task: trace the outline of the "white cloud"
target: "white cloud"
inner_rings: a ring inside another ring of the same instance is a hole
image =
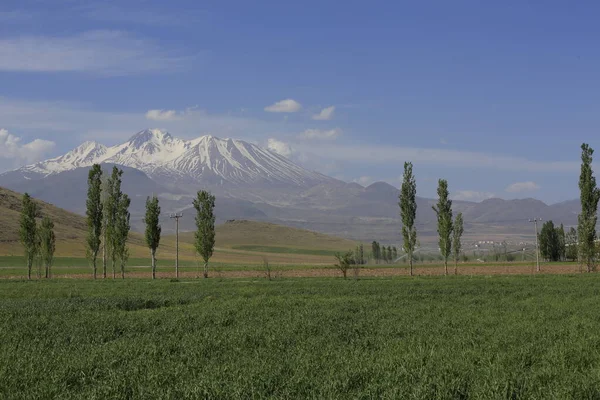
[[[0,71],[51,72],[90,72],[109,75],[121,75],[165,71],[173,71],[179,69],[189,58],[175,56],[159,46],[147,40],[134,37],[124,32],[100,30],[85,32],[77,35],[56,37],[44,36],[23,36],[0,39]]]
[[[467,190],[460,190],[462,191],[457,191],[451,195],[452,200],[462,201],[481,202],[481,201],[495,197],[494,193],[487,192],[483,192]]]
[[[513,193],[530,192],[535,191],[540,189],[540,186],[534,182],[530,181],[526,181],[528,182],[517,182],[510,185],[506,188],[506,192]]]
[[[302,108],[301,104],[296,101],[292,99],[286,99],[281,101],[280,101],[273,104],[264,108],[264,110],[268,112],[287,113],[299,112]]]
[[[301,138],[306,139],[329,140],[333,140],[337,138],[342,134],[342,130],[339,128],[335,128],[330,130],[310,129],[305,130],[300,136]]]
[[[293,153],[293,149],[292,148],[289,144],[279,140],[272,138],[268,138],[267,148],[270,150],[287,158],[291,157]]]
[[[158,121],[166,121],[173,120],[177,118],[177,112],[174,110],[165,110],[155,109],[153,110],[149,110],[146,114],[146,119]]]
[[[333,118],[335,110],[335,106],[331,106],[326,108],[325,108],[318,114],[312,116],[313,121],[314,120],[330,120]]]
[[[28,101],[11,99],[0,96],[0,119],[2,126],[10,131],[23,133],[31,137],[54,140],[60,136],[61,149],[66,151],[86,140],[96,140],[106,145],[121,143],[136,132],[148,127],[149,121],[144,112],[98,111],[78,103],[43,101]],[[212,114],[195,107],[190,107],[183,110],[177,110],[177,118],[153,122],[151,127],[165,129],[182,138],[194,138],[208,133],[221,137],[231,137],[247,140],[265,141],[270,135],[296,132],[301,128],[293,123],[283,128],[276,122],[264,121],[235,113],[221,114]]]
[[[32,163],[42,159],[51,151],[55,148],[55,143],[50,141],[40,139],[36,139],[23,145],[20,138],[10,133],[5,129],[0,129],[0,166],[9,168],[18,166],[24,163]]]

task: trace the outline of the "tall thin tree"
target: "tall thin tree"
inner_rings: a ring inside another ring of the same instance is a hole
[[[102,228],[103,208],[101,200],[102,170],[99,164],[94,164],[88,174],[88,189],[86,205],[86,212],[88,229],[87,242],[87,256],[92,265],[93,271],[93,278],[96,279],[97,275],[97,258],[101,243]]]
[[[452,246],[454,258],[455,265],[454,274],[457,274],[458,267],[458,263],[462,248],[462,244],[461,239],[464,232],[464,226],[463,217],[462,213],[458,213],[455,219],[453,227],[453,233]]]
[[[581,207],[581,213],[578,217],[578,226],[577,230],[579,238],[579,258],[581,263],[585,263],[588,272],[592,272],[595,268],[596,248],[595,250],[596,230],[598,202],[600,199],[600,191],[597,187],[596,183],[596,179],[593,174],[592,165],[594,151],[589,145],[584,143],[581,147],[582,152],[581,157],[581,167],[579,183]]]
[[[42,220],[40,230],[39,228],[40,248],[40,256],[45,268],[45,278],[51,278],[51,268],[53,264],[56,245],[56,239],[54,231],[54,223],[49,217],[45,216]]]
[[[102,269],[103,279],[107,279],[107,258],[109,255],[110,250],[108,240],[108,231],[109,217],[111,214],[111,205],[109,202],[110,195],[112,182],[110,177],[106,178],[108,179],[103,179],[102,186],[102,190],[101,199],[103,206],[102,231]]]
[[[409,162],[404,162],[404,168],[403,181],[401,189],[399,205],[401,210],[403,245],[403,249],[408,258],[410,267],[410,275],[413,276],[413,255],[417,242],[417,231],[415,226],[417,209],[416,196],[416,181],[413,172],[413,165]]]
[[[144,222],[146,226],[145,233],[145,237],[146,243],[150,250],[152,266],[152,278],[156,280],[156,251],[159,245],[161,237],[161,227],[159,220],[161,209],[159,205],[159,199],[154,195],[152,198],[148,197],[146,201],[146,212]]]
[[[127,194],[120,194],[117,209],[115,232],[115,241],[113,245],[117,260],[119,261],[120,269],[122,279],[125,279],[125,266],[129,257],[129,250],[127,245],[130,229],[130,214],[129,209],[131,201]]]
[[[437,206],[431,206],[437,215],[437,229],[439,237],[439,241],[438,243],[444,263],[445,271],[445,275],[448,275],[448,259],[451,254],[451,250],[452,242],[451,238],[453,227],[452,202],[449,198],[448,184],[446,180],[439,178],[437,191],[438,195],[438,201]]]
[[[22,204],[20,218],[20,241],[24,249],[25,258],[28,270],[28,279],[31,280],[32,266],[38,251],[38,241],[36,219],[38,212],[38,206],[26,192],[22,199]]]
[[[214,213],[215,201],[215,197],[210,192],[202,190],[197,193],[197,198],[194,200],[193,205],[196,211],[196,216],[195,220],[197,229],[195,233],[195,247],[197,252],[202,258],[204,262],[204,278],[208,278],[208,263],[213,254],[215,242],[215,217]]]
[[[123,195],[121,188],[123,171],[114,165],[111,175],[107,181],[106,188],[107,192],[106,196],[104,214],[105,212],[105,230],[104,234],[106,243],[106,254],[111,263],[113,279],[116,279],[116,265],[118,261],[118,251],[122,249],[119,243],[118,220],[119,204],[121,203]]]

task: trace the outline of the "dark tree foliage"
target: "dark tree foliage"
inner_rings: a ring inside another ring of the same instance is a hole
[[[413,255],[417,242],[417,233],[415,225],[417,208],[416,197],[416,181],[413,172],[413,165],[409,162],[405,162],[404,167],[403,181],[400,196],[399,203],[402,222],[403,249],[408,257],[410,268],[410,275],[413,276]]]
[[[196,211],[196,219],[195,246],[197,252],[202,258],[204,262],[204,278],[208,278],[208,263],[213,254],[215,242],[215,217],[214,213],[215,201],[215,197],[210,192],[202,190],[198,192],[193,204]]]
[[[35,258],[38,253],[38,238],[36,220],[38,212],[38,206],[27,193],[25,193],[22,200],[22,205],[20,217],[20,241],[24,249],[25,258],[28,270],[28,278],[30,281],[33,263]]]
[[[159,221],[161,210],[158,198],[154,195],[152,198],[148,197],[146,201],[146,212],[144,222],[146,226],[145,231],[145,237],[146,243],[151,252],[152,272],[152,278],[156,280],[156,251],[160,243],[162,229]]]
[[[103,220],[103,206],[101,198],[102,194],[102,170],[99,164],[94,164],[88,174],[88,188],[86,206],[86,212],[88,229],[87,242],[87,255],[92,265],[94,280],[97,276],[97,258],[101,243]]]
[[[578,217],[578,226],[577,230],[578,234],[579,249],[578,253],[580,262],[586,265],[588,272],[595,270],[596,252],[596,248],[595,244],[598,202],[600,199],[600,190],[597,188],[596,179],[593,174],[592,165],[594,151],[589,145],[584,143],[581,147],[582,152],[581,157],[581,168],[579,184],[581,207],[581,213]]]

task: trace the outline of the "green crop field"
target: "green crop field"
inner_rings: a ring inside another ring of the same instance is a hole
[[[142,279],[119,281],[61,280],[27,282],[0,280],[0,398],[142,398],[146,399],[219,398],[364,398],[463,399],[499,398],[516,399],[571,399],[600,397],[600,319],[598,311],[600,277],[592,273],[572,276],[448,277],[344,280],[340,279],[221,280],[153,281]]]

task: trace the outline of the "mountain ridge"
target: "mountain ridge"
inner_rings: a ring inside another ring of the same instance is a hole
[[[82,167],[88,167],[96,163],[108,163],[121,165],[141,170],[154,179],[167,179],[172,183],[203,183],[221,185],[249,185],[264,184],[288,186],[309,187],[319,183],[330,182],[334,179],[313,171],[307,170],[276,153],[245,141],[230,138],[224,139],[208,135],[189,140],[175,138],[170,133],[157,129],[147,129],[134,134],[127,142],[109,147],[94,141],[85,142],[63,155],[23,167],[9,173],[18,173],[30,179],[43,177]]]

